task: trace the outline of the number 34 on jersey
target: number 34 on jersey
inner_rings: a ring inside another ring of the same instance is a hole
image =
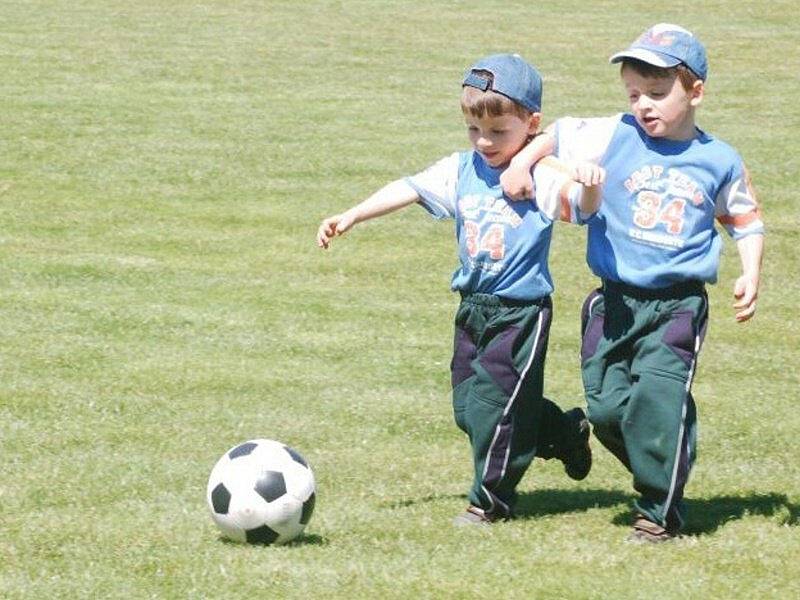
[[[472,258],[476,257],[479,252],[486,252],[492,260],[501,260],[505,257],[504,227],[502,224],[496,223],[491,224],[485,232],[481,235],[479,223],[466,219],[463,224],[465,235],[466,248],[468,255]]]

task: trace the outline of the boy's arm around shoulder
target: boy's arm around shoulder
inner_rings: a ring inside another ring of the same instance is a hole
[[[500,182],[504,192],[508,197],[514,200],[522,200],[532,198],[535,192],[531,169],[540,159],[553,153],[555,148],[555,138],[552,131],[552,125],[544,131],[538,134],[514,156],[505,170],[500,177]]]
[[[551,154],[568,164],[577,165],[585,162],[599,164],[608,147],[612,137],[622,118],[622,112],[608,117],[583,118],[569,117],[561,117],[552,123],[514,156],[505,172],[500,176],[501,184],[506,195],[515,200],[533,197],[534,191],[531,179],[530,171],[539,160]]]
[[[360,203],[342,213],[325,218],[319,226],[316,239],[318,247],[327,249],[330,245],[332,238],[344,234],[358,223],[396,211],[419,200],[419,194],[403,179],[399,179],[388,184]]]

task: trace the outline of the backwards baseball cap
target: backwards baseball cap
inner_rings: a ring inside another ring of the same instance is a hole
[[[617,63],[627,58],[637,59],[655,66],[668,68],[683,64],[702,80],[707,80],[707,65],[706,52],[702,43],[687,30],[676,25],[665,23],[660,23],[645,31],[627,50],[617,53],[610,57],[610,63]]]
[[[542,91],[542,78],[536,69],[525,61],[517,54],[497,54],[481,59],[466,72],[462,85],[474,87],[483,91],[491,90],[505,96],[533,113],[541,111]],[[481,72],[487,72],[491,74],[491,79]]]

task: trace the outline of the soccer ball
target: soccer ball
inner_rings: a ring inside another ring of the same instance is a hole
[[[279,442],[266,439],[254,439],[240,444],[227,451],[217,462],[211,472],[207,487],[207,503],[214,521],[226,538],[240,542],[268,544],[280,544],[288,542],[302,533],[312,514],[315,502],[315,483],[313,473],[305,459],[295,450]]]

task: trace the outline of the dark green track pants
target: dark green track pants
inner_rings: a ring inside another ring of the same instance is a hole
[[[683,491],[696,455],[696,410],[690,390],[696,363],[707,325],[708,307],[707,297],[702,284],[693,282],[662,290],[647,290],[605,281],[603,287],[591,293],[584,304],[582,318],[582,373],[590,420],[596,437],[632,472],[634,488],[641,494],[635,504],[636,510],[650,520],[672,531],[680,530],[685,518]]]
[[[493,295],[471,294],[463,297],[456,314],[454,348],[451,366],[455,423],[469,436],[473,454],[474,478],[469,494],[469,503],[484,509],[492,517],[506,517],[512,514],[517,495],[515,489],[534,457],[552,458],[566,442],[569,425],[558,406],[543,397],[543,375],[552,309],[550,298],[544,298],[534,303],[507,302]]]

